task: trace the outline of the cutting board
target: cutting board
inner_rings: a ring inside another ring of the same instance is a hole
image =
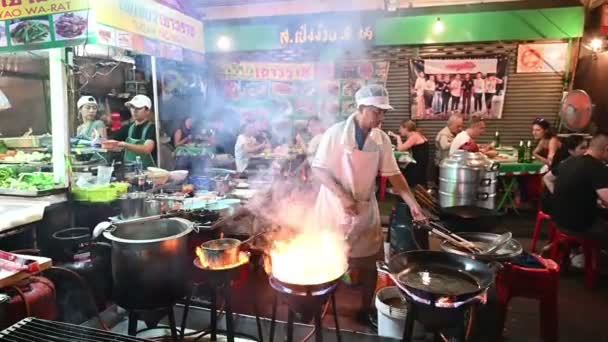
[[[15,284],[22,280],[27,278],[32,275],[36,274],[48,269],[52,266],[52,259],[45,257],[16,254],[21,257],[32,260],[37,261],[39,265],[39,271],[34,273],[10,271],[0,269],[0,288],[4,288]]]

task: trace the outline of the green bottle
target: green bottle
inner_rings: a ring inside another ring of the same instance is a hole
[[[519,142],[518,151],[517,149],[518,155],[518,162],[520,163],[524,163],[525,161],[525,148],[523,140]]]
[[[497,130],[495,133],[494,146],[495,148],[499,148],[501,146],[500,135],[500,134]]]
[[[526,146],[526,157],[525,162],[527,163],[531,163],[532,161],[532,144],[530,140],[528,140]]]

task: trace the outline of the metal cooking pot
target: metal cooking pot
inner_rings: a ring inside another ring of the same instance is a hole
[[[169,218],[133,223],[116,223],[114,229],[103,232],[104,237],[111,241],[112,251],[113,296],[117,304],[128,309],[138,309],[143,310],[169,306],[184,297],[187,280],[187,268],[191,262],[188,251],[188,236],[193,228],[193,224],[189,221],[177,218]]]
[[[241,241],[236,239],[226,238],[204,242],[200,247],[200,252],[212,269],[224,267],[237,264],[239,260],[239,256]]]
[[[138,192],[134,193],[129,193],[125,195],[120,198],[120,205],[121,213],[120,215],[122,219],[130,219],[137,218],[145,216],[145,209],[144,204],[147,198],[147,194],[142,192]]]
[[[486,232],[494,230],[498,225],[503,215],[503,214],[493,210],[472,206],[455,206],[457,207],[442,208],[439,215],[442,222],[451,230],[455,232]]]

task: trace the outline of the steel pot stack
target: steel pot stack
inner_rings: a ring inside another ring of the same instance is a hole
[[[442,161],[440,165],[439,194],[440,204],[443,208],[459,206],[475,206],[494,210],[496,205],[497,181],[499,164],[491,160],[481,153],[474,153],[461,150],[454,153]]]
[[[188,236],[193,228],[193,224],[189,221],[177,218],[153,220],[135,223],[118,223],[113,230],[106,231],[102,234],[112,242],[112,260],[113,296],[117,304],[127,309],[137,309],[142,310],[162,308],[170,306],[185,296],[185,287],[187,283],[187,270],[192,261],[188,249]]]

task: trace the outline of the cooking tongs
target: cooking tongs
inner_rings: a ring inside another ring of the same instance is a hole
[[[439,223],[431,220],[428,221],[415,221],[414,224],[416,228],[426,229],[443,239],[448,241],[454,245],[461,248],[465,249],[470,252],[476,254],[484,253],[476,244],[463,238],[456,234],[450,231],[450,230]]]

